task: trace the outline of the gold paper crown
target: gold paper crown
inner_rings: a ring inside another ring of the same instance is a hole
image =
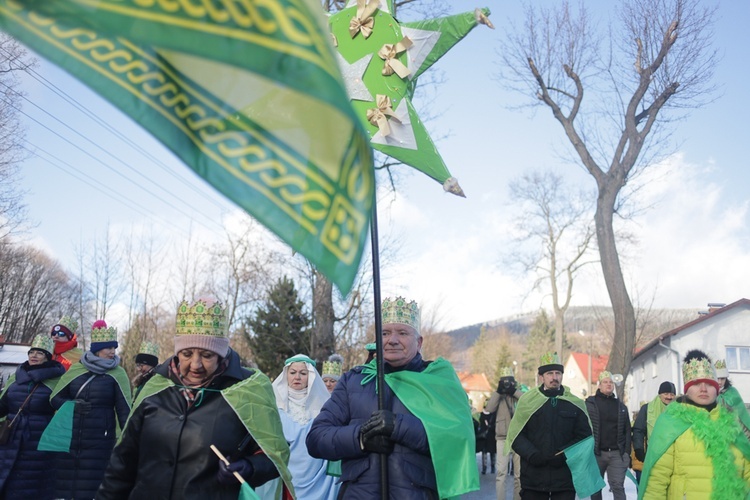
[[[160,350],[159,346],[155,343],[146,341],[143,341],[140,346],[138,353],[141,354],[146,354],[154,356],[158,358]]]
[[[383,300],[381,309],[382,321],[383,324],[394,323],[404,324],[413,327],[419,335],[420,331],[420,316],[418,304],[414,301],[407,302],[402,296],[394,298],[387,298]]]
[[[71,333],[75,334],[79,326],[77,321],[70,316],[64,315],[56,324],[55,326],[61,325],[68,329]],[[53,330],[55,330],[54,326]]]
[[[709,359],[705,358],[698,359],[694,358],[687,362],[683,362],[682,366],[684,383],[686,386],[692,381],[705,379],[717,381],[715,371]]]
[[[717,370],[720,369],[727,369],[726,360],[722,359],[720,359],[715,362],[715,367]]]
[[[548,352],[543,354],[540,358],[540,366],[543,366],[553,364],[561,364],[557,352]]]
[[[334,377],[338,379],[342,375],[343,371],[343,359],[340,355],[334,354],[330,356],[328,361],[324,361],[321,374],[322,377],[330,376]]]
[[[54,342],[49,335],[40,334],[35,336],[30,347],[30,348],[35,349],[40,349],[45,351],[52,355],[54,351]]]
[[[91,344],[95,343],[110,342],[117,341],[117,329],[114,327],[107,327],[103,320],[98,320],[92,327],[91,336]],[[96,326],[100,321],[104,324],[101,326]]]
[[[224,306],[219,302],[213,302],[202,299],[198,299],[192,306],[185,300],[179,305],[176,317],[176,335],[203,335],[217,337],[227,337],[226,315]]]
[[[506,366],[501,368],[499,374],[500,378],[507,377],[514,377],[513,371],[511,367]]]
[[[605,380],[603,379],[608,378],[612,379],[612,375],[610,371],[605,370],[599,373],[598,380],[600,381]]]

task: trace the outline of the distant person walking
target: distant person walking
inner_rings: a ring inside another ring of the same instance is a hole
[[[657,419],[666,409],[669,404],[673,402],[676,396],[676,386],[671,382],[665,381],[660,384],[658,391],[658,395],[650,402],[641,406],[632,428],[632,444],[635,456],[640,462],[644,462],[648,446],[648,439],[652,432]],[[636,470],[636,479],[640,482],[642,470]]]
[[[606,472],[610,488],[613,494],[614,500],[626,500],[624,485],[625,475],[629,466],[631,445],[631,428],[628,410],[621,400],[617,399],[615,392],[615,385],[610,371],[602,371],[598,378],[598,388],[595,394],[586,399],[586,405],[592,426],[594,439],[594,452],[602,478]],[[601,491],[591,495],[591,500],[602,500],[602,495]]]
[[[496,482],[496,488],[497,500],[506,500],[506,479],[508,475],[510,462],[513,462],[513,500],[519,500],[521,487],[520,474],[520,455],[511,451],[505,451],[505,444],[509,426],[516,410],[517,403],[522,394],[519,390],[511,367],[503,367],[500,371],[500,377],[497,389],[491,396],[486,405],[486,411],[496,414],[495,423],[495,431],[494,438],[496,442],[497,457],[496,464],[497,469]]]

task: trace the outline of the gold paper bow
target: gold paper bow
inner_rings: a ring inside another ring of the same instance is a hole
[[[414,44],[408,37],[404,36],[402,40],[396,44],[384,44],[382,48],[378,51],[378,56],[385,61],[382,73],[385,77],[391,75],[395,72],[400,78],[404,79],[410,74],[410,70],[402,63],[396,57]]]
[[[370,0],[369,3],[365,0],[357,0],[357,11],[355,16],[350,21],[349,32],[351,37],[354,38],[360,30],[362,34],[366,39],[371,35],[374,24],[373,14],[378,8],[379,4],[379,0]]]
[[[377,94],[376,97],[376,108],[368,109],[366,115],[368,121],[373,125],[378,127],[381,134],[385,137],[389,136],[391,131],[388,122],[388,116],[399,123],[401,123],[400,119],[395,114],[392,108],[392,104],[389,96]]]

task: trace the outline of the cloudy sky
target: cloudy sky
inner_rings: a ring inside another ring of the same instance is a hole
[[[530,280],[511,273],[502,257],[512,251],[512,221],[519,212],[509,201],[508,182],[531,169],[552,169],[563,175],[569,184],[592,189],[591,179],[579,167],[562,162],[559,156],[570,153],[561,129],[546,109],[520,111],[512,109],[520,97],[503,89],[497,80],[499,64],[498,41],[510,24],[522,22],[519,1],[499,3],[489,1],[496,30],[478,27],[436,64],[445,78],[431,104],[439,117],[428,125],[446,162],[468,196],[465,200],[442,192],[440,184],[403,166],[398,172],[398,194],[380,197],[380,231],[400,241],[398,260],[384,270],[383,295],[405,294],[440,312],[443,327],[455,328],[549,305],[544,294],[529,294]],[[129,227],[151,227],[175,241],[186,239],[190,226],[204,238],[220,238],[235,209],[126,117],[52,65],[41,60],[34,78],[26,78],[24,112],[30,147],[38,153],[23,164],[23,183],[32,219],[39,223],[29,237],[66,265],[74,267],[74,247],[111,227],[127,235]],[[646,209],[626,225],[638,244],[627,248],[623,261],[632,294],[643,302],[653,299],[656,306],[704,309],[708,302],[731,302],[750,295],[750,265],[747,187],[750,183],[745,128],[750,107],[745,91],[750,2],[723,2],[718,11],[715,42],[721,56],[715,79],[720,88],[715,100],[673,128],[676,154],[644,173],[636,202]],[[607,296],[596,264],[583,274],[575,292],[574,305],[607,304]],[[457,0],[450,3],[453,14],[473,10],[478,4]]]

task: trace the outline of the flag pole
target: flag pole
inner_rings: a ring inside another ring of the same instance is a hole
[[[377,375],[376,382],[378,401],[378,409],[381,410],[385,409],[385,387],[382,331],[381,298],[379,264],[378,226],[377,221],[377,208],[376,199],[377,191],[376,189],[373,198],[371,221],[371,246],[373,273],[373,286],[374,304],[375,324],[376,358]],[[388,500],[389,490],[387,454],[379,454],[380,460],[381,499]]]

